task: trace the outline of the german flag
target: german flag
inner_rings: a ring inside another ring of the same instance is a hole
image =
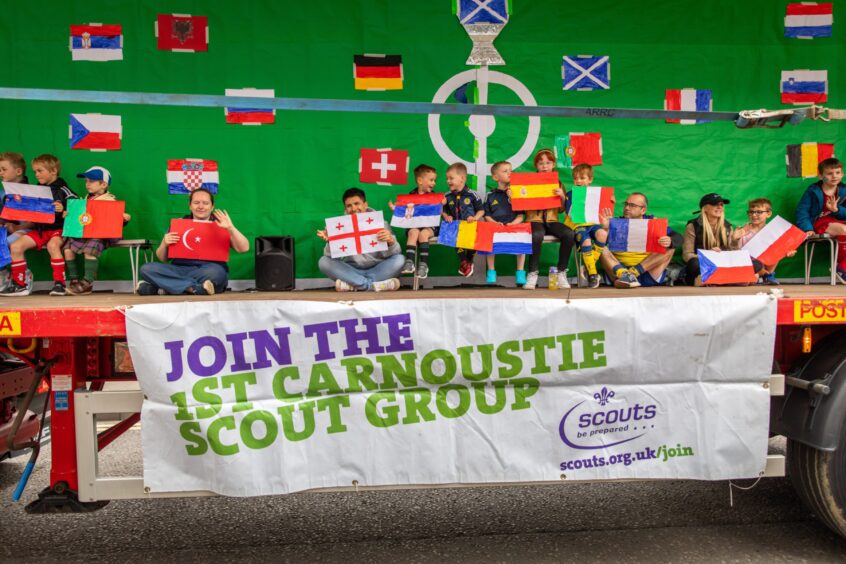
[[[365,54],[354,56],[354,77],[356,90],[380,91],[387,90],[401,90],[403,86],[403,73],[401,55]]]
[[[826,159],[834,156],[834,145],[825,143],[811,143],[787,145],[786,161],[787,165],[787,177],[814,177],[818,175],[817,167],[820,162]]]

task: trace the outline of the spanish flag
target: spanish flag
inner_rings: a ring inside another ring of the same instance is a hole
[[[512,209],[516,211],[532,210],[553,209],[561,207],[562,203],[560,196],[554,195],[554,190],[559,188],[558,172],[549,172],[547,173],[512,173],[510,177]]]
[[[479,251],[492,252],[493,248],[493,239],[497,225],[490,222],[479,222],[453,221],[451,222],[442,222],[440,228],[438,238],[438,243],[442,245],[466,249],[470,249]]]
[[[818,175],[817,167],[820,161],[834,157],[834,145],[827,143],[819,143],[810,142],[799,144],[787,145],[786,161],[787,165],[787,177],[814,177]]]
[[[403,69],[400,55],[365,54],[354,56],[354,78],[356,90],[382,91],[387,90],[403,90]]]

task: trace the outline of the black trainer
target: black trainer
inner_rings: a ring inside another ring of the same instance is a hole
[[[49,295],[54,296],[63,296],[67,294],[65,284],[61,282],[55,282],[49,294]]]
[[[14,282],[10,282],[0,295],[7,296],[29,296],[31,291],[29,287],[25,286],[21,286]]]

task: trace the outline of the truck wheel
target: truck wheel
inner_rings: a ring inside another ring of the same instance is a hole
[[[788,470],[795,488],[806,506],[827,526],[842,537],[846,537],[846,436],[841,435],[835,451],[822,451],[795,441],[788,440]]]

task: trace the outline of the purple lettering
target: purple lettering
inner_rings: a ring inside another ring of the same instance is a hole
[[[212,376],[220,372],[226,362],[227,358],[226,350],[224,345],[218,338],[211,336],[207,336],[198,339],[191,344],[187,353],[189,369],[197,376],[201,377]],[[210,365],[206,366],[200,361],[200,353],[204,347],[209,347],[212,351],[214,357]]]
[[[374,354],[384,352],[385,348],[379,344],[378,329],[381,319],[380,317],[372,317],[374,318],[352,319],[342,320],[337,323],[344,329],[347,344],[347,348],[343,352],[343,356],[351,356],[360,355],[363,353],[357,344],[361,341],[367,341],[366,354]],[[364,329],[360,331],[355,328],[360,322],[364,325]]]
[[[384,352],[390,353],[414,350],[414,344],[411,338],[410,331],[410,314],[405,313],[396,315],[385,316],[381,319],[388,327],[389,343]]]
[[[165,349],[169,351],[171,355],[171,363],[172,369],[166,376],[168,382],[172,382],[180,379],[183,374],[183,369],[181,352],[183,345],[183,341],[171,341],[164,344]]]
[[[318,353],[314,356],[315,361],[323,361],[335,358],[335,354],[331,351],[329,343],[328,335],[338,333],[338,322],[326,322],[314,324],[304,326],[304,333],[307,338],[313,336],[317,336]]]
[[[231,343],[234,360],[229,369],[234,372],[239,372],[251,370],[251,365],[245,359],[243,342],[247,337],[247,332],[238,333],[226,335],[226,340]]]
[[[256,353],[256,361],[253,365],[254,369],[268,368],[272,365],[268,357],[269,352],[275,361],[277,366],[291,365],[291,356],[289,343],[290,327],[283,327],[273,329],[278,340],[273,339],[266,330],[251,332],[248,335],[254,340]]]

